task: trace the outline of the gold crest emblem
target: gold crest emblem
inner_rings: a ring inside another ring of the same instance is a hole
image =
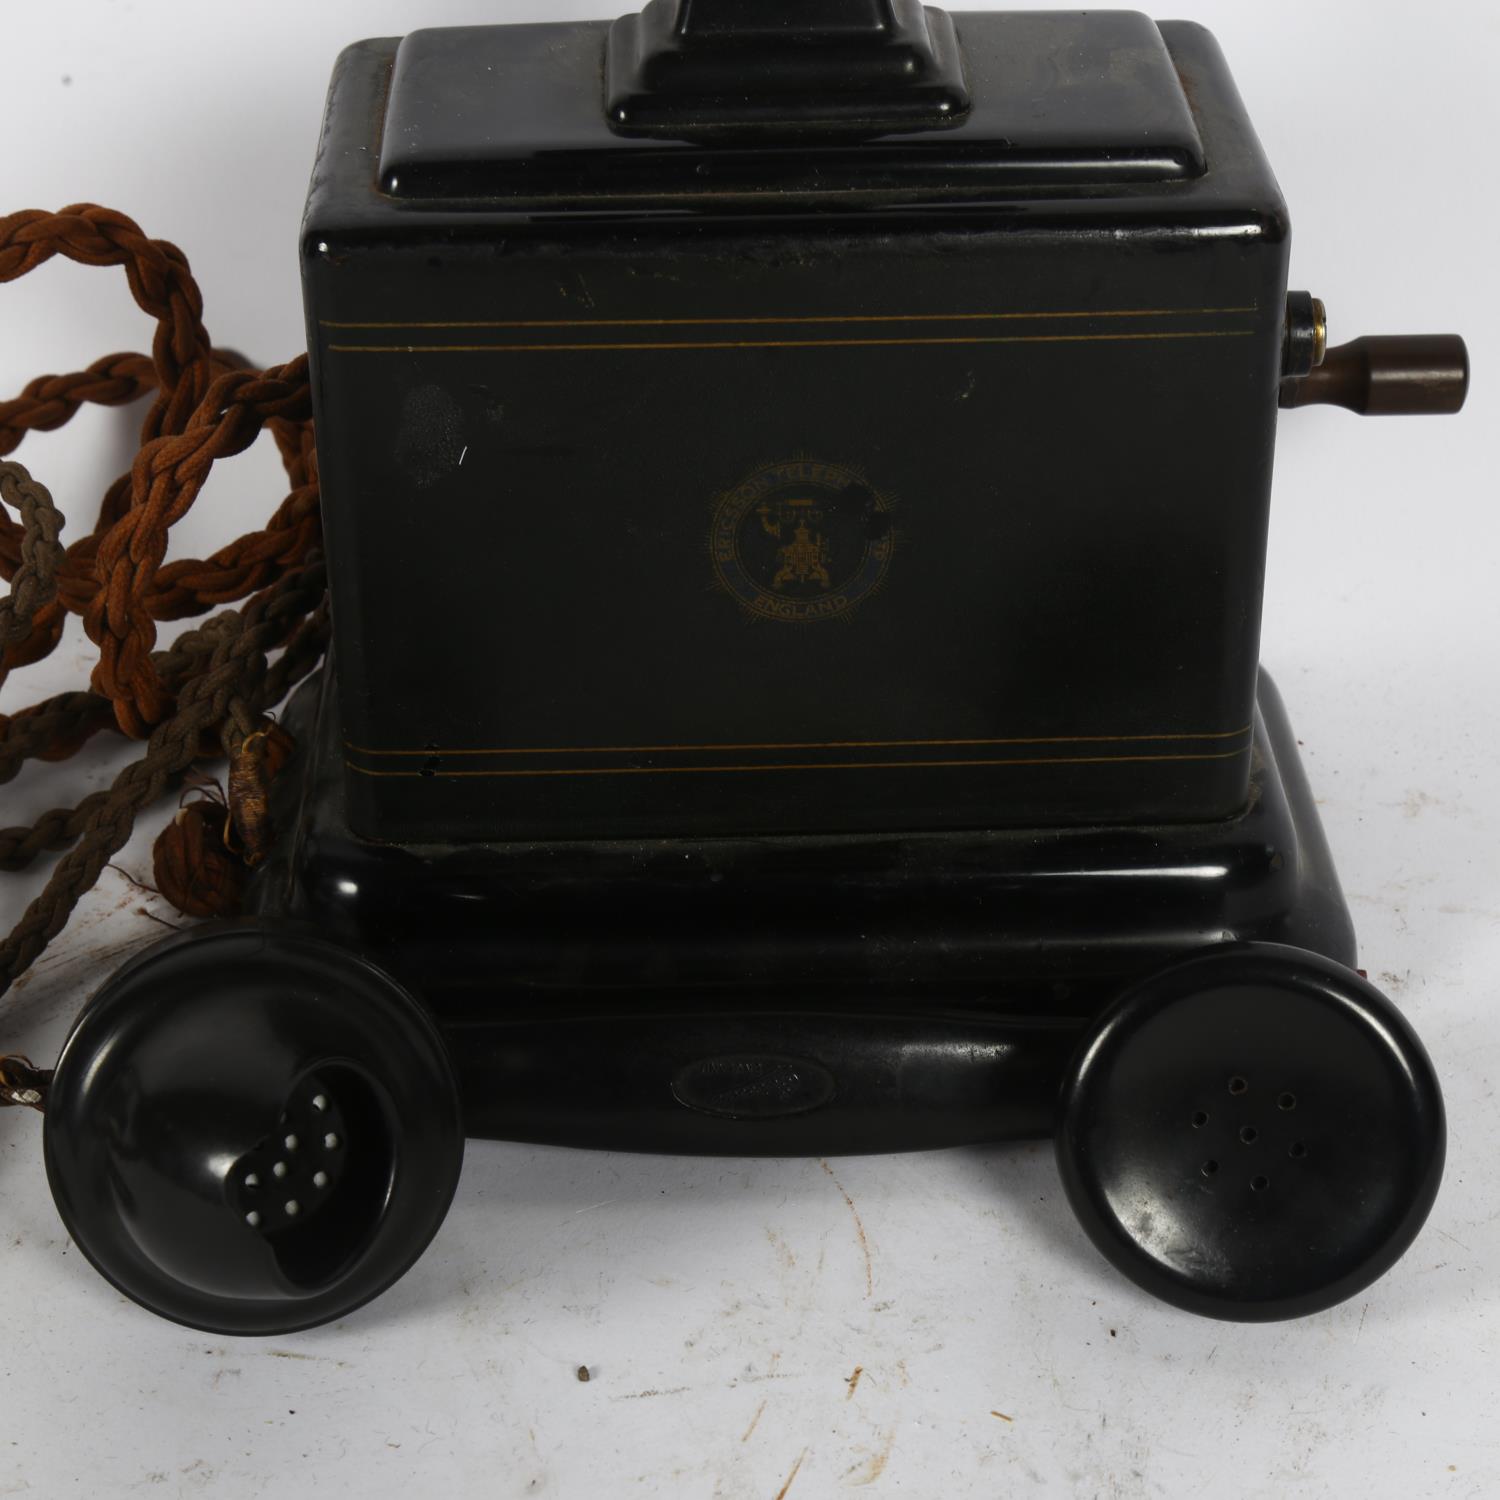
[[[860,472],[846,465],[798,460],[763,467],[717,499],[710,536],[710,550],[719,583],[755,616],[793,623],[846,617],[884,583],[894,547],[890,500],[872,487]]]

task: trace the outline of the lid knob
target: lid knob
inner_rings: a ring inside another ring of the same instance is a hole
[[[861,136],[939,128],[959,122],[969,107],[956,34],[948,14],[914,0],[649,0],[640,13],[619,18],[609,32],[605,111],[617,133],[696,139],[839,132]]]

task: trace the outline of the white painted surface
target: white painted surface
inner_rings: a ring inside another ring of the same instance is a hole
[[[303,1496],[827,1497],[837,1495],[1492,1496],[1500,1492],[1500,1199],[1497,990],[1500,986],[1500,672],[1500,533],[1495,458],[1498,29],[1489,3],[1184,3],[1220,35],[1298,224],[1294,279],[1328,299],[1336,340],[1364,332],[1462,330],[1479,372],[1468,414],[1457,421],[1360,421],[1338,410],[1289,414],[1282,430],[1263,653],[1289,700],[1373,975],[1404,1006],[1431,1050],[1447,1090],[1452,1139],[1447,1183],[1427,1230],[1397,1270],[1353,1303],[1300,1323],[1251,1328],[1198,1321],[1150,1302],[1106,1268],[1073,1227],[1044,1145],[838,1161],[683,1162],[472,1143],[456,1208],[425,1260],[388,1296],[340,1326],[268,1344],[201,1336],[160,1323],[116,1298],[67,1245],[44,1187],[34,1115],[0,1112],[0,1495]],[[93,2],[5,11],[3,209],[102,200],[190,251],[216,338],[271,361],[302,348],[294,237],[327,71],[343,41],[442,22],[597,14],[607,3],[134,4]],[[118,273],[55,265],[0,292],[0,391],[149,338]],[[0,1040],[49,1059],[89,989],[172,913],[112,872],[27,985],[0,1007]],[[77,515],[130,451],[126,419],[96,411],[20,450]],[[258,449],[218,472],[177,543],[196,552],[263,516],[279,493],[274,457]],[[18,822],[109,775],[117,759],[93,758],[73,783],[30,773],[0,793],[4,822]],[[84,657],[65,646],[53,676],[26,671],[6,689],[7,708],[76,679]],[[5,877],[0,912],[8,924],[36,885]],[[138,838],[120,868],[145,877],[150,851]]]

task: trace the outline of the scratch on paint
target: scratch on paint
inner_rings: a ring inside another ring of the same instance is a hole
[[[740,1441],[747,1442],[757,1426],[768,1402],[764,1399],[757,1408],[751,1421]]]
[[[839,1182],[826,1160],[820,1158],[820,1164],[844,1199],[853,1219],[865,1263],[866,1297],[870,1297],[873,1292],[873,1262],[865,1230],[860,1216],[851,1197]]]
[[[807,1455],[808,1450],[805,1448],[799,1455],[783,1485],[776,1495],[775,1500],[784,1500],[790,1490]]]
[[[991,1410],[990,1415],[1000,1419],[1008,1423],[1013,1423],[1014,1418],[1002,1412],[995,1410]]]

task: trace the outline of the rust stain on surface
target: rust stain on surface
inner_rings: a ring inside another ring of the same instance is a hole
[[[1002,1412],[993,1409],[989,1414],[994,1417],[998,1418],[1008,1423],[1013,1423],[1014,1418]]]
[[[893,1426],[886,1434],[881,1449],[870,1458],[858,1475],[849,1481],[852,1487],[863,1487],[875,1483],[885,1470],[894,1446],[896,1430]]]
[[[848,1392],[847,1390],[846,1400],[851,1399],[855,1391],[863,1373],[863,1366],[856,1366],[854,1370],[847,1380]]]
[[[340,1368],[350,1368],[350,1361],[338,1359],[328,1355],[303,1353],[291,1350],[271,1349],[262,1351],[258,1350],[248,1351],[252,1356],[313,1362],[328,1363]]]
[[[858,1239],[865,1263],[866,1298],[873,1294],[873,1261],[866,1233],[860,1216],[851,1197],[836,1177],[827,1161],[820,1158],[820,1164],[844,1199],[853,1219]]]
[[[786,1269],[793,1269],[796,1264],[795,1256],[785,1239],[773,1230],[768,1227],[765,1232],[767,1239]]]
[[[760,1420],[768,1403],[764,1399],[757,1408],[749,1424],[740,1441],[743,1443],[749,1440]]]
[[[795,1462],[783,1485],[776,1495],[775,1500],[784,1500],[790,1490],[807,1455],[808,1450],[804,1449]]]

